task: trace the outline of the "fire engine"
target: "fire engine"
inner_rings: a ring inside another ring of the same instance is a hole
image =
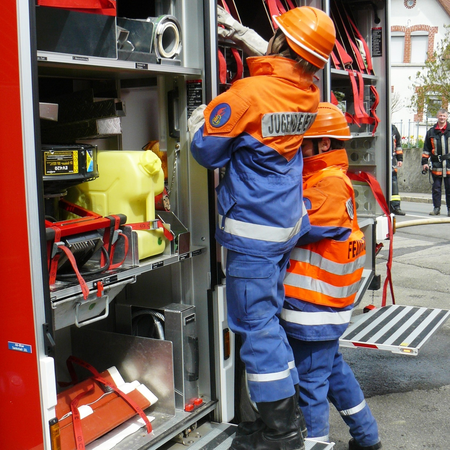
[[[375,272],[376,245],[393,231],[384,198],[389,198],[390,181],[389,50],[389,0],[325,0],[152,0],[145,2],[134,0],[3,0],[2,7],[5,41],[0,88],[5,102],[0,121],[2,129],[1,208],[14,223],[3,221],[0,263],[4,296],[1,303],[1,361],[0,386],[3,408],[0,448],[7,450],[103,448],[128,449],[228,448],[236,426],[252,405],[246,394],[245,373],[237,355],[239,342],[227,326],[226,281],[222,267],[224,253],[214,240],[216,217],[214,190],[221,171],[210,172],[198,165],[190,156],[187,120],[196,107],[209,101],[246,73],[245,52],[230,39],[218,37],[217,4],[223,6],[238,21],[268,41],[273,32],[272,16],[292,7],[308,5],[323,9],[335,20],[338,41],[329,63],[316,79],[324,101],[333,101],[345,112],[353,137],[347,149],[355,189],[359,222],[365,233],[368,257],[357,302],[368,289],[380,288],[380,275]],[[334,444],[307,442],[307,449],[331,449]],[[357,345],[350,336],[342,345]]]

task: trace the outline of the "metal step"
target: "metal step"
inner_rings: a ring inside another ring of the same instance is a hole
[[[168,443],[160,449],[169,450],[228,450],[235,435],[237,427],[238,426],[226,423],[207,423],[201,425],[186,438],[182,438],[180,442],[176,443]],[[327,443],[306,439],[305,444],[305,450],[330,450],[334,448],[334,443]]]
[[[341,347],[361,348],[369,348],[388,351],[398,354],[417,356],[421,348],[436,331],[443,325],[450,315],[450,311],[448,310],[420,307],[395,305],[388,305],[360,315],[347,329],[340,340]]]

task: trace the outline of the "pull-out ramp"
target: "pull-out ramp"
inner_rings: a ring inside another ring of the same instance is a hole
[[[341,347],[364,348],[370,348],[389,351],[393,353],[417,356],[421,348],[436,331],[443,325],[450,315],[450,310],[410,306],[388,305],[360,315],[348,328],[340,340]]]
[[[238,426],[226,423],[212,423],[208,422],[201,425],[186,438],[181,438],[179,443],[168,443],[160,449],[169,450],[228,450],[235,435],[237,427]],[[305,450],[332,450],[335,444],[316,441],[310,439],[306,439],[305,444]]]

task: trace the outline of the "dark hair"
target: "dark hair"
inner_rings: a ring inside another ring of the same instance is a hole
[[[331,142],[330,148],[334,150],[335,149],[343,149],[345,145],[345,142],[342,140],[337,139],[333,138],[330,138]]]

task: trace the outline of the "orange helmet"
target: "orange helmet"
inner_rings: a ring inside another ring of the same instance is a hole
[[[330,103],[323,102],[318,105],[318,112],[315,120],[312,125],[304,135],[305,139],[329,137],[330,138],[334,138],[340,140],[347,140],[351,139],[351,135],[350,130],[344,115],[338,107]]]
[[[335,44],[335,28],[333,22],[327,14],[317,8],[304,6],[292,9],[281,15],[272,17],[285,35],[289,46],[300,56],[304,59],[320,69],[322,69],[326,64]]]

